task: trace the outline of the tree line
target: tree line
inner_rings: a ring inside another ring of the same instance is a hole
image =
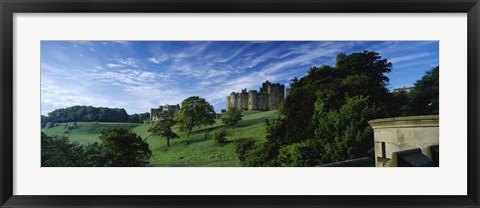
[[[42,128],[45,127],[48,122],[54,123],[69,122],[75,122],[73,121],[82,122],[90,122],[94,121],[107,122],[120,122],[141,123],[150,118],[150,113],[147,112],[145,113],[128,115],[125,109],[121,108],[108,108],[104,107],[82,106],[74,106],[66,108],[58,109],[48,113],[48,116],[41,115],[41,120]]]

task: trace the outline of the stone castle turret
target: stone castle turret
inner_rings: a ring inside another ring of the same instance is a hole
[[[279,104],[285,99],[285,86],[277,83],[273,84],[267,81],[262,84],[259,92],[255,90],[251,90],[247,92],[246,88],[239,92],[232,92],[227,98],[227,109],[231,107],[240,109],[245,110],[273,110],[277,109]]]

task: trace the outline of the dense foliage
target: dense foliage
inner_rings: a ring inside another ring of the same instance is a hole
[[[215,123],[216,114],[213,106],[208,103],[205,99],[197,96],[192,96],[182,101],[181,107],[179,111],[178,115],[176,115],[175,120],[177,122],[179,130],[187,133],[188,138],[191,134],[193,128],[197,126],[211,125]]]
[[[255,143],[255,140],[252,138],[241,138],[237,140],[235,144],[235,152],[239,158],[239,159],[242,164],[245,160],[245,154],[254,147]]]
[[[410,95],[411,102],[410,106],[413,114],[418,115],[422,115],[439,114],[439,68],[440,67],[436,66],[426,72],[424,76],[414,84],[414,87]]]
[[[374,52],[363,51],[358,53],[347,54],[338,54],[335,66],[314,66],[310,68],[306,76],[299,79],[295,78],[291,82],[291,90],[280,110],[283,117],[267,122],[267,143],[258,145],[244,154],[245,159],[243,164],[249,166],[310,166],[367,156],[371,156],[373,144],[373,132],[369,126],[368,121],[377,118],[396,116],[401,112],[392,94],[387,90],[388,77],[384,74],[391,71],[392,65],[386,59],[382,59],[378,53]]]
[[[222,146],[226,144],[227,143],[226,134],[226,130],[222,128],[220,128],[213,131],[212,135],[215,142],[218,144]]]
[[[101,139],[100,143],[95,142],[87,145],[82,145],[77,142],[72,142],[66,137],[48,136],[41,132],[41,161],[42,167],[123,167],[144,166],[148,164],[148,161],[151,156],[151,152],[148,144],[139,136],[127,129],[123,128],[108,128],[102,130]]]
[[[92,149],[91,146],[87,146],[81,145],[77,142],[72,142],[65,137],[50,137],[43,133],[41,133],[41,167],[76,167],[95,166],[89,158],[90,158],[92,151],[86,151]],[[94,151],[92,155],[96,155],[99,153]]]
[[[128,115],[124,108],[108,108],[104,107],[82,106],[74,106],[55,110],[51,112],[46,116],[42,115],[41,118],[42,128],[49,122],[71,122],[75,121],[79,122],[82,121],[86,122],[90,121],[111,122],[124,122],[141,123],[150,118],[150,115],[147,111],[147,113]]]

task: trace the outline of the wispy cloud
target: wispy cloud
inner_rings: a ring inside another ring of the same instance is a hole
[[[90,41],[70,41],[70,43],[72,43],[74,47],[78,47],[79,45],[90,46],[94,46],[94,43]]]
[[[125,47],[128,47],[132,45],[132,42],[126,41],[110,41],[113,43],[119,44]]]
[[[407,55],[396,57],[390,58],[389,61],[393,63],[398,63],[406,61],[408,61],[416,59],[425,57],[431,55],[427,52],[421,52],[423,53],[419,53]]]
[[[137,65],[139,61],[137,59],[133,58],[118,58],[114,60],[118,61],[117,62],[123,65],[129,66],[131,67],[135,67],[135,68],[139,66]]]
[[[112,68],[117,68],[124,67],[126,66],[119,64],[110,63],[106,64],[107,67]]]
[[[147,59],[149,61],[155,64],[159,64],[167,60],[168,60],[168,56],[164,54],[164,55],[159,56],[155,57],[151,57]]]

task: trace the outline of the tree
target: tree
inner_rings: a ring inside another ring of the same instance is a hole
[[[48,136],[42,132],[41,135],[41,167],[83,167],[92,165],[88,159],[88,154],[95,154],[92,152],[85,152],[85,146],[81,145],[77,142],[73,142],[69,141],[67,137],[54,137]]]
[[[303,142],[297,143],[283,147],[279,150],[279,154],[278,158],[280,166],[289,167],[306,167],[318,165],[320,161],[321,155],[321,151],[318,144],[313,140],[308,140]]]
[[[182,101],[182,105],[178,114],[175,118],[176,123],[177,122],[179,130],[184,131],[182,132],[187,132],[187,139],[191,135],[192,129],[197,126],[211,125],[215,123],[215,118],[216,114],[212,105],[211,105],[203,98],[196,96],[192,96]]]
[[[229,107],[225,113],[223,115],[221,121],[226,125],[232,127],[242,120],[243,115],[242,114],[242,110],[237,108],[231,107]]]
[[[317,126],[315,134],[315,141],[318,141],[322,151],[322,153],[320,162],[324,164],[362,157],[372,156],[373,150],[373,131],[367,122],[381,115],[378,108],[374,105],[370,105],[367,97],[357,96],[359,97],[348,98],[345,104],[337,111],[329,111],[316,115],[315,119],[317,119]]]
[[[155,116],[159,118],[152,127],[147,130],[152,133],[152,135],[166,138],[167,142],[167,147],[170,147],[170,139],[179,138],[177,134],[172,131],[172,127],[175,125],[174,114],[175,113],[173,108],[163,109],[163,105],[162,107],[161,105],[159,110],[155,112]]]
[[[130,167],[145,166],[148,162],[150,158],[152,153],[147,142],[137,135],[130,130],[125,128],[115,127],[107,128],[102,130],[99,138],[102,142],[101,147],[102,158],[104,159],[104,166],[117,167]]]
[[[424,76],[414,84],[414,88],[411,93],[411,109],[415,115],[422,115],[439,114],[439,68],[440,67],[436,66],[426,72]]]

